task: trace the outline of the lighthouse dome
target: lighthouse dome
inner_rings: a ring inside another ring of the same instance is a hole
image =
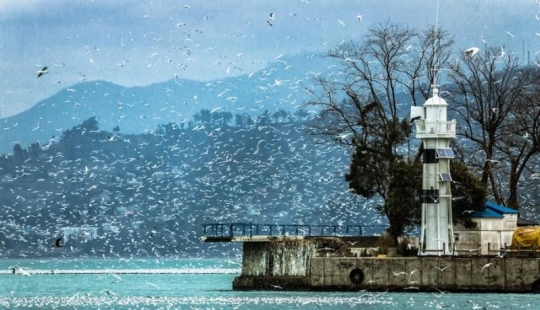
[[[428,99],[424,104],[425,111],[426,115],[426,120],[434,120],[445,121],[447,120],[447,116],[446,112],[448,103],[441,97],[439,97],[439,91],[437,87],[434,87],[432,97],[428,98]]]
[[[424,105],[426,107],[430,105],[442,105],[447,106],[447,102],[441,97],[439,97],[439,92],[438,88],[434,87],[432,93],[432,97],[428,98]]]

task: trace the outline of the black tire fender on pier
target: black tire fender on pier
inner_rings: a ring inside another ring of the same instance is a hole
[[[540,278],[538,279],[532,283],[531,287],[531,291],[536,294],[540,294]]]
[[[362,270],[358,268],[354,268],[356,269],[351,270],[349,277],[352,283],[357,284],[359,284],[363,282],[364,278],[364,274]]]

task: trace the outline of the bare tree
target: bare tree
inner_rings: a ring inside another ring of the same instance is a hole
[[[534,72],[520,67],[520,61],[510,53],[501,48],[490,48],[483,53],[471,56],[464,54],[452,68],[450,78],[457,88],[450,99],[451,107],[458,117],[458,136],[465,139],[456,145],[467,164],[481,174],[480,180],[498,203],[518,209],[517,188],[520,177],[532,156],[538,152],[537,135],[540,109],[537,105],[538,99],[538,87],[533,86],[535,76]]]
[[[509,162],[509,169],[507,194],[504,201],[506,205],[516,208],[525,201],[519,201],[518,196],[518,192],[519,184],[525,173],[529,176],[535,173],[537,169],[531,169],[534,159],[540,152],[540,71],[535,68],[528,68],[521,71],[521,78],[524,82],[522,85],[524,89],[520,97],[514,103],[513,108],[509,116],[509,125],[503,133],[502,138],[502,143],[497,144],[497,151],[504,155]]]
[[[419,99],[427,98],[435,78],[435,63],[443,67],[449,58],[452,41],[444,31],[429,29],[421,33],[398,25],[384,24],[371,28],[366,36],[360,43],[352,42],[341,44],[326,55],[340,62],[339,74],[329,77],[320,76],[315,79],[317,87],[311,90],[313,99],[307,103],[320,109],[320,114],[313,126],[313,133],[351,147],[354,151],[349,173],[345,175],[350,187],[358,194],[368,198],[379,195],[385,202],[379,210],[389,218],[391,226],[398,224],[391,219],[398,219],[403,206],[398,206],[394,203],[405,199],[395,199],[388,200],[391,188],[390,183],[395,184],[396,163],[407,163],[412,164],[413,158],[419,159],[418,153],[411,158],[410,149],[412,127],[407,117],[410,105],[417,105]],[[394,234],[404,229],[390,229]]]

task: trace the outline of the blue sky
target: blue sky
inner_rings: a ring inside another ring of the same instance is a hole
[[[403,1],[270,0],[264,1],[233,0],[229,1],[201,0],[166,1],[100,0],[4,0],[0,4],[0,68],[3,73],[0,82],[0,117],[6,117],[23,111],[60,90],[81,81],[105,80],[126,86],[143,86],[177,77],[199,80],[211,80],[253,72],[263,68],[281,55],[324,52],[342,41],[360,38],[371,25],[387,22],[407,24],[411,27],[422,27],[435,24],[436,1],[425,0]],[[482,34],[492,44],[514,45],[520,51],[524,42],[533,54],[539,49],[536,40],[540,40],[537,14],[540,10],[535,0],[506,1],[498,0],[440,1],[439,24],[455,35],[458,46],[481,45]],[[44,66],[49,66],[48,74],[38,79],[36,72]],[[270,13],[274,13],[273,26],[268,25]]]

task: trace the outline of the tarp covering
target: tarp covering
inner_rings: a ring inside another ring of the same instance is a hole
[[[512,238],[512,248],[519,248],[517,247],[524,248],[532,247],[540,249],[540,227],[518,227],[514,232]]]

